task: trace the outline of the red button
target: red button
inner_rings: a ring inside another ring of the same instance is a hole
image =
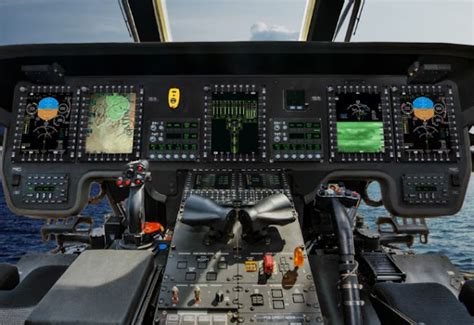
[[[139,179],[138,178],[135,182],[136,185],[141,185],[142,183],[143,182]]]
[[[142,165],[138,165],[137,167],[137,171],[141,172],[142,170],[143,172],[143,166]]]
[[[131,181],[132,180],[129,179],[125,180],[125,184],[126,186],[130,186],[131,185]]]
[[[274,258],[272,254],[268,253],[264,255],[263,262],[264,273],[268,275],[270,275],[273,273],[274,267]]]
[[[123,181],[120,177],[118,180],[117,178],[116,185],[118,186],[122,186],[123,185]]]

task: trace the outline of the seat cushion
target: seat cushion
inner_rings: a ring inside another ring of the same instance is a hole
[[[46,266],[40,267],[34,270],[12,290],[8,291],[0,291],[0,308],[22,308],[36,305],[45,295],[64,272],[67,268],[67,266],[57,265]]]
[[[25,324],[98,324],[102,325],[109,324],[130,324],[139,306],[141,298],[146,291],[149,277],[153,269],[153,255],[150,251],[127,250],[87,250],[79,255],[60,279],[56,283],[27,318]]]
[[[466,281],[462,288],[462,289],[459,296],[459,300],[464,303],[470,314],[474,316],[474,280],[468,280],[470,281]]]
[[[17,267],[11,264],[2,263],[1,265],[0,263],[0,290],[10,290],[14,288],[18,285],[19,281],[19,275]]]
[[[373,294],[379,299],[384,302],[397,311],[417,323],[444,325],[459,324],[466,324],[473,325],[474,319],[469,314],[466,309],[446,287],[437,283],[391,283],[387,282],[376,284],[373,289]],[[388,313],[379,306],[376,310],[379,317],[383,323],[396,324],[395,319],[387,319]]]

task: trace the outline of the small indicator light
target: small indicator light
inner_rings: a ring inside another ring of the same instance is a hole
[[[125,185],[128,186],[132,185],[131,184],[131,180],[130,179],[126,179],[125,181]]]
[[[246,261],[245,264],[245,272],[257,272],[257,263],[254,261]]]

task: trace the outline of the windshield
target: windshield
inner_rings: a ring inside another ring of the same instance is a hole
[[[359,19],[351,38],[351,42],[433,42],[467,44],[474,45],[474,0],[385,0],[364,0],[359,11]],[[350,17],[350,13],[346,18],[339,33],[335,36],[335,41],[343,41],[345,36]],[[346,0],[345,6],[352,1]]]
[[[266,40],[299,40],[305,14],[306,0],[197,0],[165,0],[166,5],[170,40],[175,41],[244,41],[253,40],[257,41]]]
[[[84,0],[76,1],[54,0],[0,0],[0,44],[60,43],[118,42],[132,42],[133,40],[129,33],[118,0]]]
[[[289,41],[305,40],[309,23],[316,1],[312,0],[145,0],[153,1],[157,14],[165,23],[167,41],[257,41],[274,40]],[[0,0],[0,44],[59,43],[133,42],[122,4],[124,0],[85,0],[77,1],[55,0]],[[363,0],[351,42],[436,42],[466,44],[474,45],[474,0]],[[342,15],[339,20],[341,28],[333,40],[339,42],[344,40],[351,15],[350,10],[346,16]],[[346,0],[345,5],[354,1]]]

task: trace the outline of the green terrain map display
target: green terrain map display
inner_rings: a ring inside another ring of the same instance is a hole
[[[383,122],[337,122],[337,129],[338,151],[341,152],[347,152],[352,153],[356,152],[367,153],[372,153],[383,152],[384,148],[384,139]]]
[[[109,94],[95,94],[91,96],[90,101],[88,128],[86,139],[86,153],[99,154],[129,154],[133,152],[134,127],[135,123],[136,99],[136,93],[125,94],[111,93]]]

